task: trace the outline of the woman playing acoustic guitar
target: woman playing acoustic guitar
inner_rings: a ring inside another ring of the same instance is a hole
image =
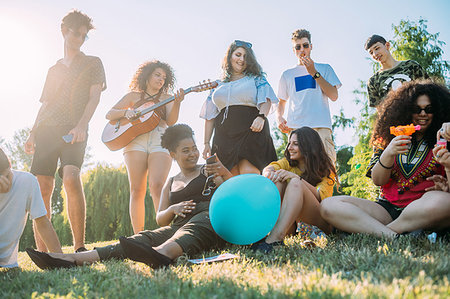
[[[155,211],[158,209],[161,191],[170,169],[172,160],[167,150],[161,147],[161,137],[167,126],[175,124],[178,119],[180,104],[184,97],[184,90],[180,89],[176,94],[174,101],[157,109],[156,114],[161,118],[157,126],[151,131],[138,136],[124,148],[124,158],[127,169],[130,186],[130,216],[134,234],[144,230],[145,216],[145,197],[147,186],[147,179]],[[150,106],[171,96],[167,93],[173,89],[175,80],[172,68],[168,64],[154,60],[142,64],[136,72],[130,85],[130,92],[123,97],[106,115],[107,120],[117,120],[124,118],[132,120],[138,116],[135,108]]]

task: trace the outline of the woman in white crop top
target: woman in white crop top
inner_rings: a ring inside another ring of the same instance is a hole
[[[226,167],[235,175],[247,173],[260,173],[267,164],[277,159],[276,153],[270,133],[268,121],[266,117],[269,112],[272,103],[278,103],[276,95],[264,76],[262,69],[256,60],[251,43],[235,40],[229,47],[222,63],[223,77],[216,89],[212,90],[209,96],[203,105],[200,117],[205,119],[205,133],[203,158],[215,153]],[[212,146],[209,144],[214,133]]]

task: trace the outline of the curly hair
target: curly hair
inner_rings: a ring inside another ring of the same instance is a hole
[[[371,140],[371,144],[377,147],[386,148],[387,146],[395,136],[390,134],[390,126],[407,125],[412,123],[413,109],[417,102],[417,98],[423,95],[427,95],[430,100],[434,112],[431,124],[427,129],[424,135],[424,139],[430,146],[436,142],[436,134],[444,122],[450,121],[450,93],[446,86],[434,82],[430,80],[423,81],[412,81],[403,83],[397,90],[393,90],[389,92],[386,98],[379,107],[378,113]]]
[[[259,63],[257,62],[256,57],[252,49],[248,47],[244,46],[237,46],[236,41],[234,41],[228,48],[226,53],[223,59],[222,66],[223,74],[221,79],[225,82],[229,82],[231,78],[232,73],[231,58],[232,55],[236,49],[241,48],[245,49],[246,53],[245,57],[246,67],[244,74],[253,76],[258,77],[264,76],[264,73]]]
[[[297,136],[298,147],[301,155],[304,158],[306,170],[302,176],[307,182],[314,186],[321,182],[324,177],[331,179],[332,172],[336,178],[336,170],[331,160],[327,154],[323,143],[318,133],[310,127],[305,126],[291,132],[289,140],[294,134]],[[296,160],[291,160],[288,149],[289,142],[284,152],[284,155],[288,161],[291,167],[297,167],[300,163]]]
[[[185,124],[177,124],[167,128],[164,133],[161,137],[161,143],[162,147],[170,151],[171,152],[175,152],[177,147],[178,147],[180,141],[185,139],[190,138],[194,139],[194,133],[191,127]]]
[[[160,68],[164,70],[166,74],[166,78],[165,82],[160,91],[160,93],[165,93],[172,92],[174,87],[175,81],[174,71],[169,64],[162,62],[158,60],[153,60],[144,63],[140,65],[138,69],[134,75],[129,87],[131,91],[140,92],[144,92],[147,87],[147,83],[148,79],[154,71],[158,68]]]
[[[77,10],[72,10],[62,19],[61,28],[64,26],[76,30],[82,26],[86,26],[88,31],[92,29],[94,29],[91,18],[85,14]]]
[[[291,40],[294,41],[298,39],[305,38],[305,37],[308,38],[309,43],[311,43],[311,35],[309,31],[305,29],[297,29],[292,33]]]

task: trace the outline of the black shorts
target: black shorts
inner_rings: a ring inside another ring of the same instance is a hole
[[[60,162],[60,167],[58,172],[62,179],[62,170],[65,165],[73,165],[80,169],[83,163],[87,141],[71,144],[65,142],[61,137],[65,135],[74,127],[72,126],[61,126],[59,127],[39,127],[36,132],[35,139],[35,152],[34,154],[30,172],[35,175],[54,176],[58,165],[58,159]]]
[[[375,202],[380,205],[389,213],[393,220],[397,219],[400,215],[402,212],[404,208],[400,208],[400,207],[394,205],[388,201],[384,199],[379,199]]]

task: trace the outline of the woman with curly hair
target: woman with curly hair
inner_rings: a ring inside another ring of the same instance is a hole
[[[158,209],[161,191],[170,169],[172,161],[168,151],[161,146],[161,136],[164,132],[166,127],[175,124],[178,119],[180,104],[184,97],[184,92],[181,88],[176,94],[174,101],[157,109],[156,113],[162,118],[157,127],[148,133],[141,134],[125,147],[123,152],[130,185],[130,216],[134,233],[144,230],[145,218],[145,197],[147,186],[147,178],[155,212]],[[123,118],[132,119],[137,116],[136,108],[150,106],[170,97],[169,92],[173,91],[175,78],[172,68],[166,63],[156,60],[142,64],[136,72],[130,85],[130,92],[123,97],[118,103],[113,106],[106,116],[108,120],[117,120]]]
[[[371,177],[375,185],[381,186],[381,194],[376,202],[348,196],[339,196],[326,199],[322,202],[321,213],[323,218],[338,229],[353,233],[367,233],[381,236],[394,237],[400,234],[423,229],[442,229],[450,226],[450,193],[441,191],[436,176],[450,175],[450,171],[438,163],[433,153],[433,147],[436,143],[436,136],[443,123],[450,121],[450,92],[446,87],[429,81],[414,81],[403,84],[397,91],[391,91],[379,110],[373,133],[372,140],[375,150],[366,175]],[[404,125],[411,124],[420,125],[420,129],[411,136],[390,136],[390,126]]]
[[[263,171],[263,175],[272,180],[276,185],[279,190],[282,200],[281,210],[277,221],[273,229],[265,239],[253,245],[252,249],[267,252],[271,251],[273,246],[282,244],[284,238],[293,224],[300,221],[317,226],[326,233],[331,233],[331,227],[320,215],[320,202],[324,199],[332,195],[335,182],[336,174],[335,168],[325,149],[324,145],[318,133],[310,127],[302,127],[291,132],[288,144],[284,153],[284,158],[278,161],[270,163]]]
[[[200,117],[205,119],[205,131],[203,156],[205,160],[209,155],[216,153],[224,165],[235,175],[247,173],[255,173],[260,174],[261,170],[270,162],[276,160],[276,154],[270,134],[268,121],[266,117],[269,112],[272,103],[277,103],[278,99],[266,79],[261,67],[258,63],[254,54],[251,43],[235,40],[229,47],[222,63],[223,74],[222,81],[218,81],[219,85],[216,89],[211,91],[210,95],[203,106]],[[211,148],[210,143],[214,131],[214,137]]]
[[[153,268],[158,268],[170,265],[175,259],[183,254],[191,255],[226,244],[215,232],[211,225],[209,217],[209,205],[212,194],[203,195],[203,190],[207,180],[207,176],[214,176],[214,180],[217,185],[230,178],[231,174],[219,161],[206,165],[198,165],[199,152],[195,143],[192,129],[184,124],[178,124],[168,128],[162,136],[162,146],[168,150],[180,168],[180,173],[169,179],[164,187],[157,215],[157,222],[162,226],[155,230],[149,230],[143,231],[130,237],[120,237],[120,242],[86,252],[70,254],[52,253],[47,254],[29,248],[25,251],[40,269],[68,268],[113,259],[121,260],[127,258],[135,261],[144,263]]]

